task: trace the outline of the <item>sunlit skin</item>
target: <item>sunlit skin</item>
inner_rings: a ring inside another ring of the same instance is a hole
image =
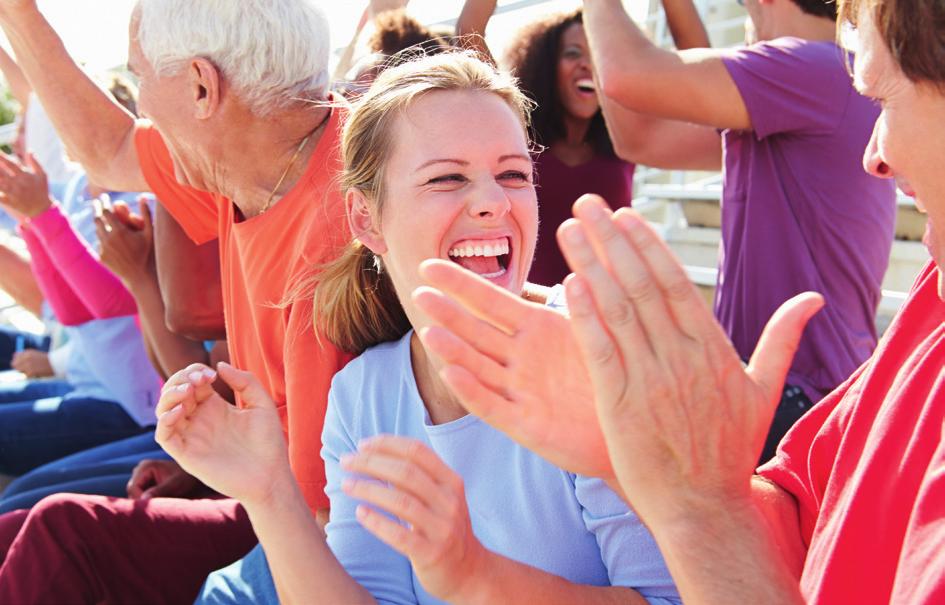
[[[578,22],[569,26],[562,32],[556,82],[559,100],[568,117],[589,120],[599,111],[600,107],[596,92],[587,88],[587,84],[591,84],[593,76],[592,70],[593,66],[587,39],[583,25]]]
[[[532,166],[525,131],[515,112],[499,97],[490,93],[459,91],[435,91],[417,100],[398,118],[393,130],[394,146],[386,169],[385,196],[381,217],[371,217],[365,209],[371,206],[359,191],[348,192],[348,202],[364,220],[353,221],[352,228],[362,243],[380,256],[413,326],[419,329],[430,322],[414,305],[409,294],[423,283],[418,272],[421,262],[432,257],[451,261],[449,251],[459,243],[509,237],[511,248],[504,274],[489,281],[516,294],[521,293],[532,260],[537,234],[537,200],[532,178]]]
[[[144,56],[138,38],[140,8],[135,8],[129,27],[128,69],[138,78],[139,92],[138,105],[141,117],[150,119],[163,137],[172,158],[176,177],[181,183],[203,190],[215,190],[206,177],[211,165],[206,159],[212,157],[212,145],[198,137],[205,130],[198,127],[198,119],[194,112],[190,78],[185,71],[169,76],[159,76]]]
[[[895,178],[900,189],[906,194],[915,198],[917,207],[928,215],[927,229],[923,240],[940,271],[945,267],[945,242],[939,232],[945,225],[945,148],[941,143],[945,136],[945,95],[931,84],[917,84],[909,80],[897,66],[868,13],[864,11],[859,17],[857,58],[854,68],[855,84],[861,93],[876,100],[882,109],[864,157],[864,168],[876,177]],[[939,296],[945,301],[945,283],[939,278]]]

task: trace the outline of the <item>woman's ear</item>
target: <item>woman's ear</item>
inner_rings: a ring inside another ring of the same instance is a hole
[[[346,193],[346,206],[349,225],[353,236],[376,255],[381,255],[387,252],[386,243],[381,235],[379,222],[372,209],[371,202],[361,190],[352,187]]]

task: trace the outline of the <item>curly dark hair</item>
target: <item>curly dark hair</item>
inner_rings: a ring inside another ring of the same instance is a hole
[[[557,70],[562,35],[571,25],[583,23],[583,12],[579,9],[571,12],[550,15],[524,27],[510,45],[505,57],[505,63],[520,80],[520,86],[536,104],[532,117],[533,139],[539,144],[548,145],[566,136],[563,117],[564,109],[557,92]],[[598,155],[615,156],[612,142],[608,133],[602,112],[599,110],[592,119],[586,137]]]
[[[835,22],[837,19],[837,2],[834,0],[793,0],[801,9],[805,13],[815,16],[829,18]]]
[[[406,49],[421,50],[429,55],[449,48],[449,42],[432,31],[407,13],[405,9],[382,11],[374,20],[375,30],[368,43],[370,51],[388,56],[393,56]]]

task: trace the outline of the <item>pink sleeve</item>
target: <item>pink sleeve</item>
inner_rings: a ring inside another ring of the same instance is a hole
[[[94,319],[91,313],[65,280],[53,264],[40,240],[30,229],[21,226],[19,231],[25,242],[30,253],[32,270],[40,289],[60,323],[67,326],[74,326]]]
[[[97,256],[75,231],[57,204],[53,204],[48,210],[30,220],[28,226],[42,242],[49,257],[62,276],[96,319],[100,319],[137,314],[137,308],[133,297],[120,280],[100,262]]]

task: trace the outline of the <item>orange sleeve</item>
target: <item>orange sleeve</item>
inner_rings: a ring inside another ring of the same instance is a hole
[[[329,500],[325,493],[326,479],[324,464],[320,455],[322,433],[332,378],[353,357],[338,350],[323,338],[319,341],[316,337],[312,325],[312,302],[300,301],[293,304],[289,312],[285,349],[286,410],[290,465],[307,503],[312,510],[329,509]]]
[[[199,245],[218,238],[218,206],[213,194],[200,191],[179,183],[175,176],[172,160],[162,137],[153,126],[140,124],[136,127],[135,143],[141,169],[150,189],[184,230],[190,239]]]

